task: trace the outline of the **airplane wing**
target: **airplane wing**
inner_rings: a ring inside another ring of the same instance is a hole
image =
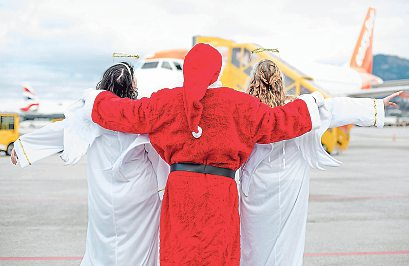
[[[356,92],[350,93],[346,96],[353,97],[361,98],[366,97],[372,97],[377,98],[384,97],[394,92],[400,91],[404,91],[404,93],[400,95],[400,97],[405,98],[409,98],[409,79],[405,80],[389,81],[387,81],[382,84],[374,86],[370,89],[364,89]]]

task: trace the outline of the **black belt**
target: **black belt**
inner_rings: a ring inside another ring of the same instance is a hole
[[[206,174],[210,174],[228,177],[234,179],[235,177],[235,173],[236,171],[226,168],[215,167],[213,166],[200,164],[186,163],[175,163],[170,166],[170,172],[177,171],[184,171],[200,173]]]

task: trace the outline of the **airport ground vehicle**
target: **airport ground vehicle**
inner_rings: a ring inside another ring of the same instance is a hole
[[[19,134],[19,115],[15,113],[0,113],[0,149],[1,151],[5,151],[7,155],[11,155],[11,152],[14,146],[14,141],[18,140]]]

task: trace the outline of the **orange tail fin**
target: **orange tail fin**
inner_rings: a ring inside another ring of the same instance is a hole
[[[359,72],[372,73],[373,59],[372,46],[373,48],[373,33],[375,18],[375,8],[369,8],[364,22],[357,42],[350,62],[350,67],[355,69],[359,71]]]

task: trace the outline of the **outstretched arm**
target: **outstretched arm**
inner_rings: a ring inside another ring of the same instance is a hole
[[[20,137],[14,144],[14,150],[12,158],[13,165],[17,163],[16,159],[18,158],[21,167],[25,167],[34,163],[40,160],[60,152],[64,149],[64,121],[52,123],[35,131],[31,133],[26,134]]]
[[[338,97],[332,98],[325,100],[325,106],[330,114],[330,122],[329,127],[331,128],[351,124],[362,126],[370,126],[383,127],[384,123],[385,114],[384,110],[385,106],[397,106],[396,104],[390,101],[393,97],[399,96],[401,92],[396,92],[382,99],[381,99]]]

